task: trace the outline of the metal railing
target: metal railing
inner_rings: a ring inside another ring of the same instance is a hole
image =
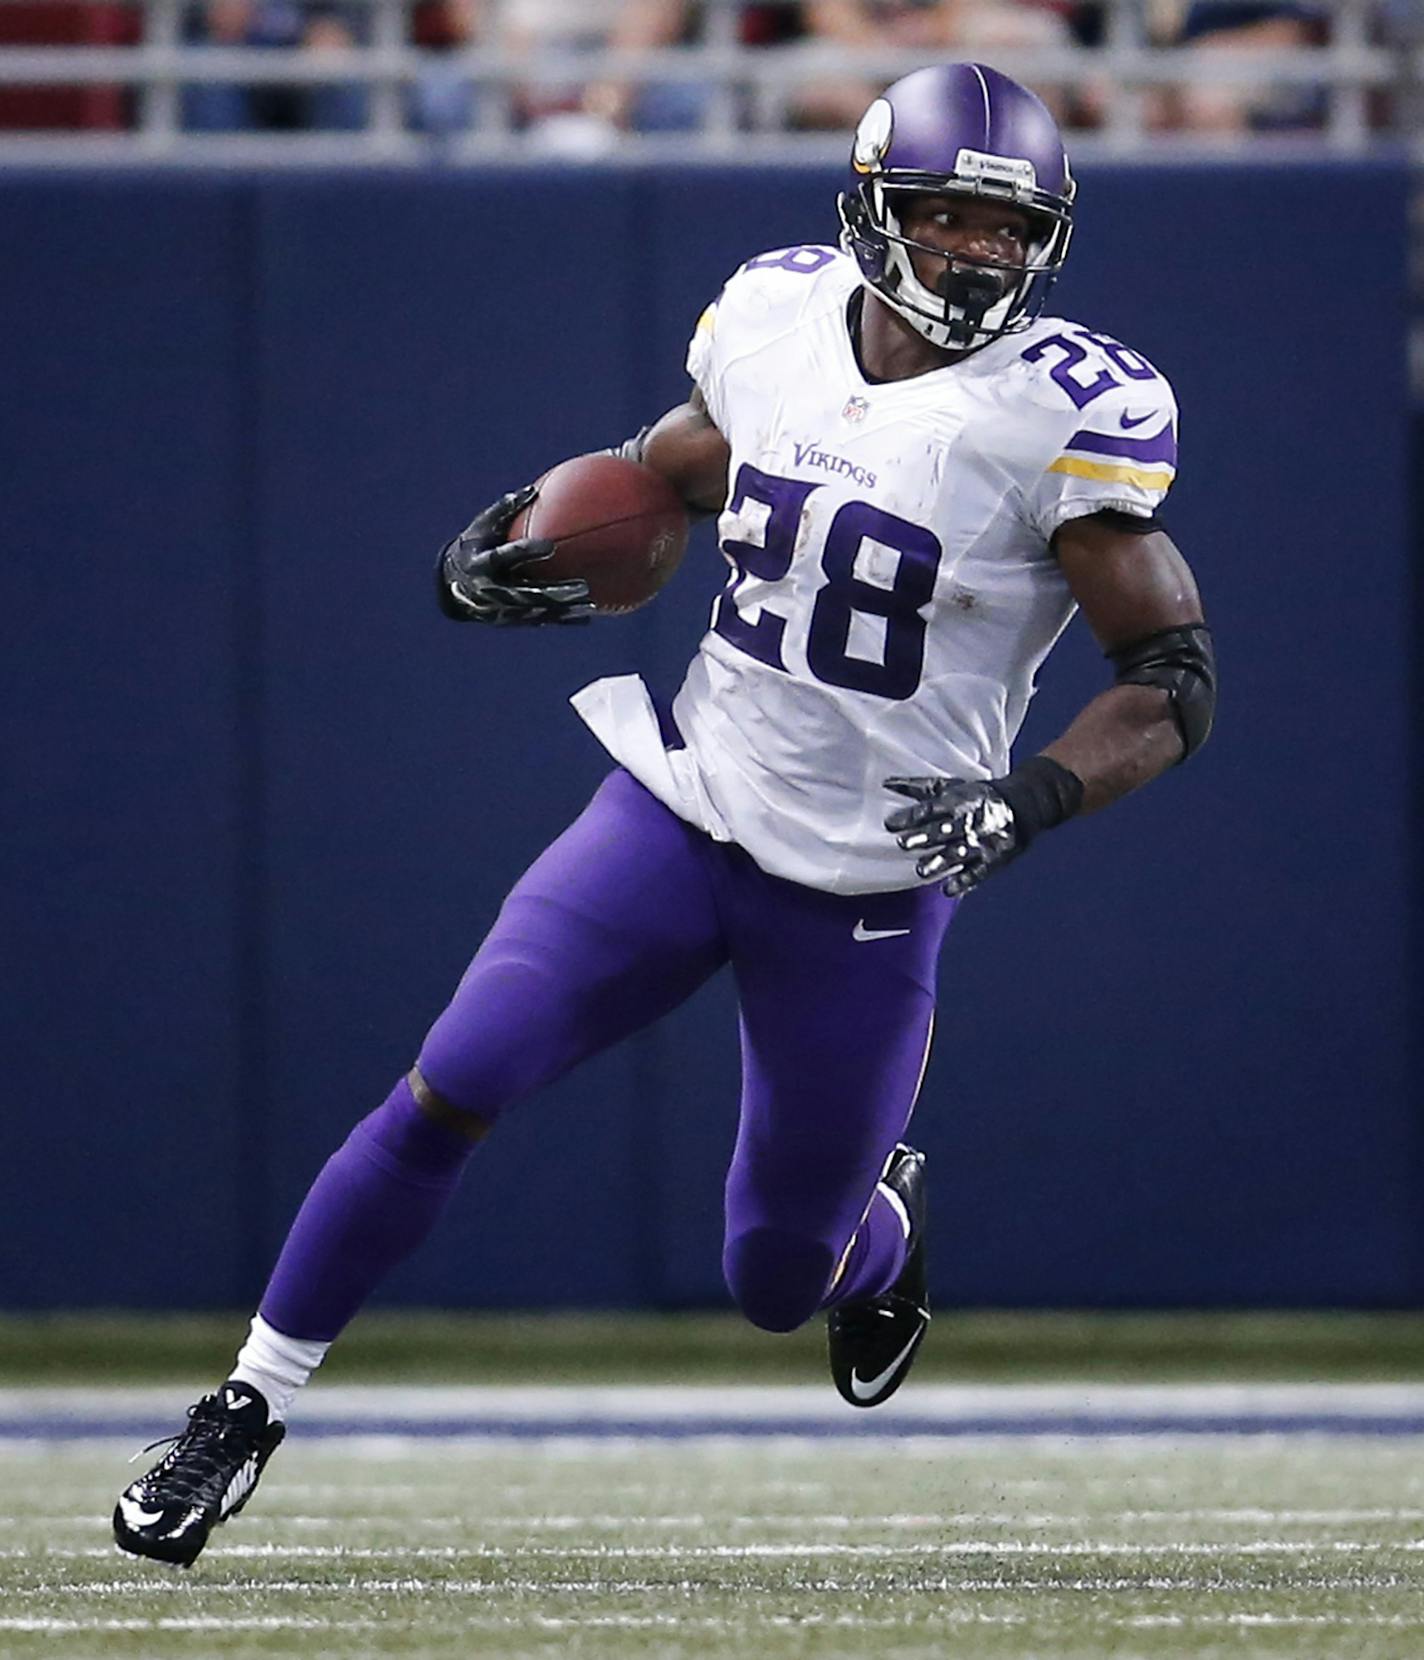
[[[435,50],[412,42],[413,0],[355,0],[363,39],[346,47],[218,46],[189,39],[190,0],[134,0],[128,10],[142,21],[136,45],[0,45],[0,102],[7,88],[123,87],[132,110],[124,130],[0,132],[0,161],[44,163],[131,161],[215,164],[468,164],[548,159],[551,132],[518,119],[519,90],[532,82],[584,85],[602,82],[701,89],[699,118],[687,132],[653,133],[583,123],[577,153],[611,159],[826,160],[844,155],[844,133],[795,131],[792,115],[798,93],[836,77],[883,83],[924,63],[925,53],[891,49],[854,52],[814,39],[775,46],[740,44],[736,0],[703,0],[701,33],[694,44],[639,51],[550,47],[533,55],[513,49],[496,24],[487,40],[454,49]],[[1003,49],[982,53],[1008,74],[1040,88],[1091,89],[1095,123],[1071,136],[1074,155],[1143,158],[1201,155],[1358,154],[1380,144],[1419,144],[1415,129],[1424,83],[1424,37],[1408,38],[1418,9],[1392,0],[1332,0],[1324,43],[1290,50],[1210,51],[1154,43],[1149,0],[1104,0],[1102,44]],[[225,84],[253,87],[358,88],[362,118],[350,131],[198,132],[184,128],[184,90]],[[1298,89],[1313,105],[1306,129],[1279,135],[1152,130],[1148,107],[1158,90],[1203,87]],[[413,130],[412,97],[433,76],[468,91],[476,114],[467,128],[434,132]]]

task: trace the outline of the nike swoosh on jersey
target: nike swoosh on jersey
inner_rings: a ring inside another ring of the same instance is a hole
[[[881,930],[874,930],[867,928],[862,920],[858,920],[853,929],[853,939],[859,942],[870,941],[888,938],[906,936],[912,932],[909,928]]]
[[[875,1396],[910,1355],[923,1335],[924,1329],[922,1326],[885,1368],[872,1379],[863,1381],[852,1368],[850,1380],[851,1393],[859,1400],[869,1400]]]
[[[1120,417],[1120,425],[1122,429],[1127,430],[1140,426],[1151,419],[1155,412],[1150,410],[1144,414],[1133,418],[1127,411],[1123,411]]]

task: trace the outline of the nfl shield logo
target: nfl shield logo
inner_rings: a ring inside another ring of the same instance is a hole
[[[869,407],[867,399],[857,395],[852,395],[848,400],[842,410],[843,419],[853,422],[860,422],[864,417]]]

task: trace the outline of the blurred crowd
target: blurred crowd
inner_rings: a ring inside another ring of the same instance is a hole
[[[993,58],[1004,49],[1084,48],[1084,70],[1065,80],[1030,81],[1064,124],[1078,130],[1101,126],[1114,87],[1092,52],[1103,43],[1110,8],[1096,0],[803,0],[798,4],[707,5],[694,0],[408,0],[397,12],[395,41],[415,47],[426,64],[400,90],[402,126],[433,135],[454,135],[476,127],[517,130],[547,149],[596,155],[622,132],[693,133],[715,122],[745,131],[848,131],[880,87],[895,76],[828,69],[827,58],[853,63],[879,50],[910,52],[928,61],[959,57]],[[252,86],[212,77],[180,88],[179,124],[197,132],[359,130],[370,120],[370,85],[333,70],[318,80]],[[1213,54],[1307,53],[1329,43],[1335,19],[1330,5],[1218,0],[1138,0],[1144,36],[1152,45]],[[1140,114],[1146,130],[1223,134],[1316,129],[1325,118],[1326,94],[1316,83],[1241,75],[1239,61],[1229,74],[1144,90]],[[192,0],[182,14],[181,35],[192,47],[300,48],[319,58],[373,41],[381,14],[359,0]],[[132,0],[13,0],[0,4],[0,44],[137,43],[144,37],[144,9]],[[133,122],[133,101],[116,88],[0,88],[0,127],[120,127]],[[748,64],[771,52],[802,72],[772,76],[708,77],[691,53],[684,68],[633,81],[599,78],[583,65],[591,53],[689,47],[719,41],[746,49]],[[1365,39],[1386,42],[1405,29],[1417,0],[1358,0],[1366,9]],[[502,83],[471,79],[461,48],[496,47],[529,69]],[[1390,111],[1378,107],[1371,118],[1387,124]]]

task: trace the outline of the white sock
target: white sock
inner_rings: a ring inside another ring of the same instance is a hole
[[[239,1351],[229,1377],[257,1388],[267,1400],[271,1421],[284,1421],[294,1398],[320,1364],[330,1346],[329,1341],[305,1340],[287,1336],[269,1325],[259,1314],[252,1319],[248,1337]]]

